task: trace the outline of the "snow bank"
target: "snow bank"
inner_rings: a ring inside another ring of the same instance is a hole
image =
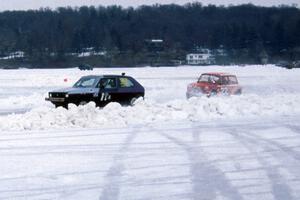
[[[40,107],[32,110],[24,114],[16,114],[0,117],[0,130],[41,130],[75,128],[90,128],[113,127],[125,127],[131,125],[184,121],[191,122],[215,120],[216,119],[236,119],[243,118],[275,116],[300,114],[300,95],[279,95],[262,98],[256,95],[247,95],[224,97],[207,98],[207,97],[192,98],[189,100],[177,100],[162,104],[140,100],[132,107],[123,107],[117,103],[111,103],[102,109],[96,108],[94,103],[90,103],[85,106],[77,106],[70,104],[69,110],[62,108],[57,109],[46,107]]]

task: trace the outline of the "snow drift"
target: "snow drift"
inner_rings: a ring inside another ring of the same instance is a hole
[[[135,106],[131,107],[123,107],[117,103],[111,103],[102,109],[95,107],[95,103],[90,103],[84,106],[69,105],[69,110],[62,108],[54,109],[56,108],[42,107],[36,108],[24,114],[14,114],[0,117],[0,130],[4,131],[19,130],[33,130],[77,128],[125,127],[132,125],[182,121],[190,122],[207,121],[218,119],[232,119],[275,116],[286,115],[284,116],[300,114],[300,96],[295,94],[284,95],[276,95],[267,97],[263,97],[256,95],[247,95],[224,97],[218,97],[208,98],[206,97],[192,98],[188,100],[176,100],[161,104],[154,102],[138,100]]]

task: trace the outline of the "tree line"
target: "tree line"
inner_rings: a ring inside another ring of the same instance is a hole
[[[269,62],[277,62],[281,60],[291,61],[300,59],[300,10],[295,7],[286,6],[272,7],[262,7],[249,4],[237,6],[216,6],[212,5],[204,6],[200,3],[190,3],[182,6],[173,4],[165,5],[141,6],[137,8],[123,8],[119,6],[100,7],[58,8],[54,10],[44,8],[39,10],[17,11],[6,11],[0,13],[0,58],[18,51],[24,52],[24,57],[12,59],[2,59],[0,62],[27,64],[32,67],[65,67],[84,62],[98,66],[138,66],[147,65],[154,60],[158,62],[167,64],[175,60],[184,60],[187,53],[197,52],[198,48],[205,48],[213,50],[222,50],[226,52],[225,58],[218,60],[223,63],[261,63],[263,58],[267,58]],[[92,48],[96,52],[105,52],[85,57],[73,56]],[[152,48],[148,41],[153,39],[158,39],[163,41],[161,48]]]

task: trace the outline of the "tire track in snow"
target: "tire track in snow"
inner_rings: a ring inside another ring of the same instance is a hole
[[[295,125],[285,125],[285,127],[291,130],[296,133],[300,134],[300,127]]]
[[[255,155],[259,163],[263,166],[266,173],[270,181],[272,192],[272,194],[276,200],[281,200],[286,199],[290,200],[294,200],[298,199],[293,196],[292,191],[287,182],[282,176],[279,171],[280,170],[280,166],[273,165],[268,162],[265,157],[266,157],[265,153],[261,154],[257,149],[258,146],[263,149],[266,153],[270,154],[275,158],[281,157],[287,155],[282,155],[282,153],[272,146],[268,145],[266,141],[261,141],[261,139],[257,137],[253,137],[251,132],[247,133],[241,133],[236,129],[232,129],[226,132],[231,135],[242,144],[246,148]],[[291,172],[293,173],[298,176],[295,172]]]
[[[300,153],[292,148],[294,147],[289,147],[278,142],[274,141],[274,139],[267,139],[262,137],[249,131],[247,132],[242,133],[242,136],[247,137],[254,142],[259,143],[266,151],[270,151],[276,158],[281,157],[282,159],[291,158],[293,159],[294,163],[295,163],[300,166]],[[300,178],[299,173],[293,173],[296,175]],[[289,128],[291,131],[295,132],[293,129]],[[296,139],[300,140],[300,136]],[[288,136],[287,138],[284,139],[288,139]]]
[[[193,144],[189,145],[182,141],[173,137],[166,133],[160,133],[160,134],[184,149],[188,155],[191,164],[190,165],[191,181],[192,179],[193,191],[192,198],[195,200],[205,200],[216,199],[219,193],[231,200],[242,200],[243,198],[239,192],[233,186],[228,180],[225,176],[223,172],[218,169],[207,159],[204,151],[199,146],[199,135],[201,134],[193,129]]]
[[[102,193],[101,194],[99,198],[99,200],[117,200],[119,199],[121,183],[122,175],[122,173],[125,169],[123,163],[123,161],[130,146],[132,142],[136,137],[138,131],[136,130],[131,133],[129,133],[125,140],[122,144],[116,156],[114,157],[112,165],[108,171],[106,175],[106,183],[103,187]]]
[[[300,152],[299,152],[292,147],[289,147],[285,145],[280,144],[280,143],[275,141],[271,139],[266,139],[256,134],[255,135],[251,134],[251,136],[266,143],[275,147],[286,153],[290,156],[299,161],[300,161]],[[300,134],[300,127],[292,125],[286,125],[288,126],[284,126],[293,132],[299,134]],[[300,141],[300,138],[299,135],[297,139]]]
[[[24,200],[39,199],[37,200],[46,199],[65,199],[67,195],[68,196],[73,194],[79,191],[92,191],[102,186],[95,184],[77,184],[79,185],[74,185],[66,187],[66,186],[62,187],[60,186],[50,187],[25,189],[21,189],[3,190],[0,191],[0,199],[3,200],[9,200],[7,199],[14,200],[18,200],[16,199]]]

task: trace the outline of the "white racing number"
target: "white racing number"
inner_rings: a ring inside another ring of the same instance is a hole
[[[228,88],[222,88],[221,91],[222,94],[225,95],[229,95],[229,91]]]
[[[111,95],[108,93],[101,93],[101,96],[100,101],[107,101],[111,99]]]

